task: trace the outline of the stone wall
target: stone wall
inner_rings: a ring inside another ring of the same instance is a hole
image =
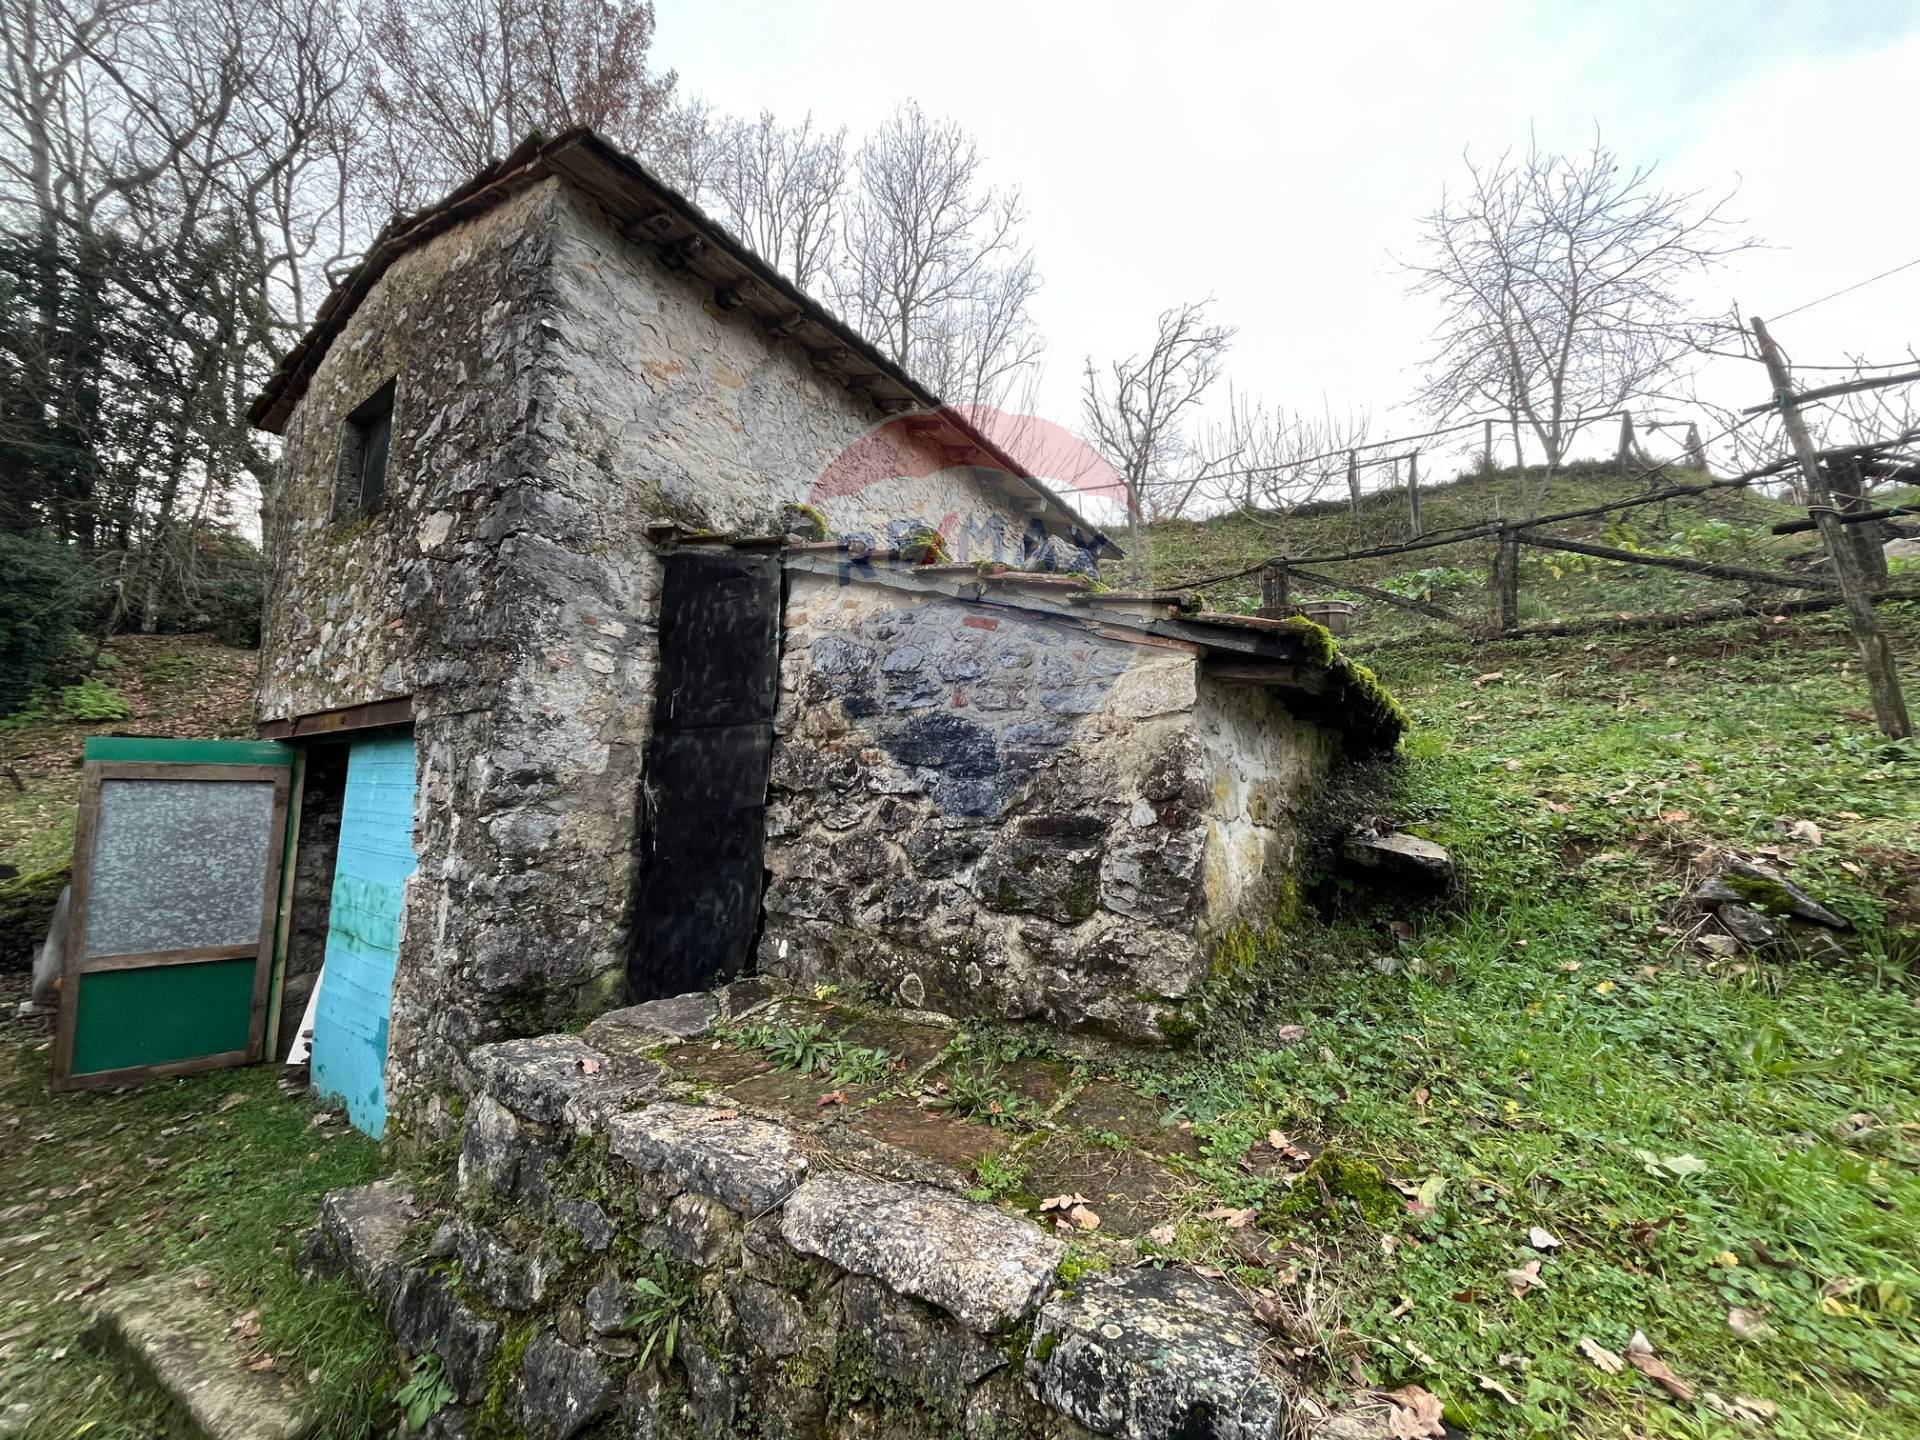
[[[466,1117],[453,1193],[385,1181],[328,1196],[312,1258],[348,1268],[412,1356],[438,1355],[457,1396],[428,1431],[443,1437],[755,1436],[786,1440],[959,1436],[1013,1440],[1100,1436],[1270,1440],[1290,1419],[1292,1391],[1244,1297],[1225,1281],[1158,1267],[1061,1276],[1068,1247],[1025,1215],[969,1200],[939,1182],[913,1176],[914,1157],[840,1142],[674,1086],[671,1045],[694,1042],[734,1005],[726,993],[647,1005],[598,1023],[584,1039],[561,1035],[489,1045],[472,1057],[480,1086]]]
[[[769,810],[762,971],[808,984],[824,981],[876,990],[897,1005],[1005,1019],[1038,1018],[1155,1042],[1189,1024],[1181,1006],[1206,976],[1208,940],[1240,916],[1263,920],[1284,891],[1298,844],[1297,808],[1314,794],[1337,749],[1331,733],[1293,718],[1267,690],[1212,679],[1198,647],[1089,623],[1071,614],[941,596],[907,578],[840,576],[791,570]]]
[[[881,419],[862,398],[819,377],[798,349],[717,308],[710,293],[618,236],[593,206],[550,179],[406,253],[385,273],[328,351],[290,421],[264,524],[270,563],[258,713],[275,719],[411,694],[419,766],[414,843],[419,863],[406,894],[390,1036],[388,1082],[398,1132],[442,1133],[452,1121],[437,1092],[465,1082],[461,1058],[472,1045],[615,1004],[622,981],[633,878],[636,804],[651,713],[660,564],[643,537],[647,523],[667,516],[698,529],[771,529],[783,500],[806,500],[823,470]],[[950,470],[851,490],[827,502],[837,525],[883,532],[902,518],[959,515],[1017,536],[1019,520],[995,489],[970,472]],[[375,514],[335,518],[336,475],[347,417],[390,380],[396,387],[386,506]],[[923,455],[899,461],[909,476],[934,463]]]

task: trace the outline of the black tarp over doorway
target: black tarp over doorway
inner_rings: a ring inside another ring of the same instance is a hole
[[[758,928],[763,882],[764,818],[777,679],[782,576],[777,552],[688,549],[667,556],[659,622],[660,656],[653,727],[642,797],[639,895],[627,969],[629,999],[638,1001],[710,987],[750,969]]]

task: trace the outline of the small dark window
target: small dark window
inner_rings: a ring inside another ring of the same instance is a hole
[[[395,383],[391,381],[348,416],[343,428],[335,495],[335,520],[346,520],[362,514],[378,512],[384,507],[388,486],[388,470],[395,391]]]

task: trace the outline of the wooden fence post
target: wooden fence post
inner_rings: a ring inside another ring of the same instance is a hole
[[[1490,472],[1494,467],[1494,450],[1493,419],[1489,417],[1484,422],[1483,454],[1482,467]]]
[[[1797,404],[1788,366],[1758,316],[1750,320],[1786,431],[1792,442],[1814,517],[1845,600],[1851,632],[1860,651],[1878,724],[1888,738],[1905,738],[1913,733],[1898,675],[1893,649],[1877,617],[1870,588],[1857,567],[1858,553],[1840,521],[1816,448]]]
[[[1504,523],[1499,530],[1491,578],[1492,601],[1491,616],[1496,633],[1504,633],[1518,627],[1518,582],[1519,544],[1514,525]]]
[[[1631,411],[1623,410],[1620,413],[1620,430],[1617,451],[1617,463],[1623,476],[1627,474],[1633,453],[1635,437]]]
[[[1357,516],[1361,506],[1361,491],[1357,455],[1357,451],[1349,450],[1347,458],[1347,479],[1350,492],[1352,512]]]
[[[1418,450],[1413,450],[1408,457],[1407,492],[1411,537],[1418,540],[1422,535],[1422,528],[1419,491]]]
[[[1862,576],[1876,584],[1889,579],[1889,569],[1883,546],[1883,527],[1879,522],[1852,522],[1843,527],[1854,548],[1858,569]],[[1839,487],[1836,498],[1841,513],[1856,512],[1869,508],[1864,477],[1858,456],[1838,455],[1829,457],[1828,466]]]
[[[1259,615],[1264,618],[1286,618],[1294,611],[1290,601],[1290,579],[1286,562],[1282,560],[1268,560],[1260,570],[1261,594]]]
[[[1707,469],[1707,462],[1703,444],[1697,423],[1690,421],[1687,428],[1686,451],[1690,467],[1703,472]]]

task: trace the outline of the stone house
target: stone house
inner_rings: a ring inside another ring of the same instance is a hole
[[[1296,812],[1342,746],[1392,746],[1400,723],[1390,704],[1310,626],[1195,614],[1190,597],[1101,593],[1082,577],[1020,573],[1035,565],[1091,567],[1114,547],[1016,461],[629,157],[582,130],[527,145],[431,210],[391,224],[271,378],[251,418],[284,442],[264,521],[270,565],[258,707],[261,733],[304,752],[284,970],[290,1018],[326,957],[313,1045],[316,1082],[347,1095],[362,1126],[444,1134],[472,1047],[751,969],[868,988],[900,1004],[1159,1036],[1204,973],[1207,936],[1276,902],[1292,869]],[[817,539],[780,542],[800,505]],[[930,530],[962,564],[931,564]]]

